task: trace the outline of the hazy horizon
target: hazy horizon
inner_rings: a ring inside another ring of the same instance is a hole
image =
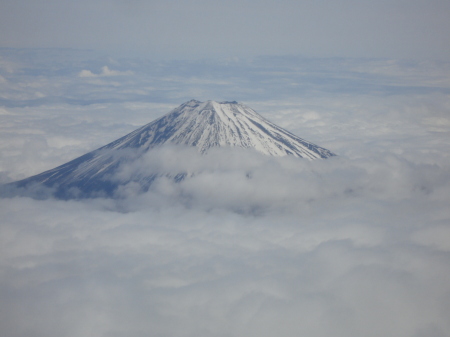
[[[101,50],[111,55],[118,53],[122,55],[176,59],[222,57],[254,57],[260,55],[302,55],[308,57],[338,57],[401,58],[443,60],[450,60],[450,24],[448,18],[450,14],[450,3],[444,0],[386,1],[363,1],[347,0],[338,2],[327,0],[318,2],[258,0],[215,2],[200,0],[178,1],[144,0],[94,0],[88,1],[50,0],[10,0],[0,3],[0,47],[27,48],[67,48]]]

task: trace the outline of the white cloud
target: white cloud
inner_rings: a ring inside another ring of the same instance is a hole
[[[93,73],[89,70],[82,70],[79,74],[78,76],[81,77],[95,77],[100,76]]]
[[[302,334],[317,336],[421,336],[425,334],[444,336],[450,328],[443,310],[449,306],[448,240],[445,236],[450,215],[447,205],[450,188],[449,164],[431,165],[411,162],[388,151],[382,156],[360,159],[340,157],[310,162],[293,158],[271,158],[242,151],[216,150],[205,156],[175,148],[156,150],[128,168],[136,173],[153,168],[175,172],[187,167],[202,172],[179,184],[162,177],[147,193],[137,194],[129,189],[125,199],[99,199],[80,201],[34,200],[25,198],[3,199],[0,204],[2,214],[0,268],[4,281],[0,288],[2,302],[8,309],[1,324],[5,333],[23,329],[18,335],[26,335],[27,328],[42,334],[76,336],[80,334],[139,336],[148,332],[173,335],[244,336],[272,336],[280,331],[287,336]],[[66,323],[59,326],[52,324],[54,318]]]
[[[83,78],[96,77],[120,76],[134,75],[132,71],[122,71],[112,70],[107,66],[103,66],[100,73],[96,74],[90,71],[85,69],[81,71],[78,75],[78,76]]]
[[[41,201],[19,198],[2,200],[1,268],[3,279],[1,291],[7,314],[1,325],[6,334],[20,327],[24,336],[27,327],[43,334],[75,336],[81,333],[138,336],[147,332],[175,335],[250,336],[270,336],[281,331],[284,335],[343,336],[412,336],[427,332],[442,336],[450,330],[443,309],[448,306],[448,249],[429,245],[425,231],[449,219],[447,208],[449,184],[448,168],[437,169],[428,183],[429,191],[414,190],[418,179],[407,178],[397,182],[396,177],[408,174],[410,163],[392,165],[392,158],[362,163],[340,159],[313,162],[284,160],[274,163],[269,159],[241,170],[234,163],[226,166],[209,163],[209,168],[195,178],[178,185],[164,179],[147,193],[120,200],[61,201],[51,200]],[[427,167],[415,166],[414,170],[419,176],[427,174]],[[55,316],[66,324],[57,326],[51,323]],[[244,178],[248,168],[253,173],[253,179]],[[255,206],[264,211],[255,213]]]

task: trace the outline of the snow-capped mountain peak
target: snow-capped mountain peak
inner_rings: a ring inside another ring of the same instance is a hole
[[[105,195],[113,195],[118,186],[132,181],[140,183],[144,191],[157,176],[173,176],[177,181],[186,175],[186,171],[175,174],[151,171],[118,180],[116,176],[120,169],[136,160],[141,156],[156,147],[161,147],[165,145],[178,145],[195,148],[202,154],[206,154],[209,149],[216,147],[236,147],[252,149],[266,155],[277,156],[291,155],[309,159],[326,158],[335,155],[328,150],[300,138],[270,122],[245,105],[235,102],[223,102],[209,101],[203,102],[191,100],[176,108],[167,114],[119,139],[58,167],[11,184],[15,187],[21,188],[33,185],[42,185],[56,189],[56,195],[63,198],[72,197],[74,189],[80,196]]]
[[[250,108],[237,102],[223,102],[209,101],[203,102],[192,100],[183,104],[166,115],[120,139],[106,146],[114,148],[139,147],[146,149],[167,143],[182,145],[194,146],[198,148],[199,152],[204,153],[211,147],[221,147],[225,146],[251,148],[267,155],[281,156],[288,155],[312,159],[319,158],[325,158],[333,155],[330,151],[308,142],[277,126],[265,119]]]

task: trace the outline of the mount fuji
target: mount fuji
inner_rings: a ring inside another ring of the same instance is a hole
[[[153,149],[167,145],[183,146],[196,148],[199,153],[207,154],[208,150],[218,147],[235,147],[251,149],[266,155],[275,156],[284,156],[289,155],[310,160],[335,156],[332,152],[300,138],[267,120],[245,105],[235,102],[223,102],[191,100],[152,122],[102,147],[55,168],[8,185],[17,190],[39,187],[50,188],[55,196],[64,199],[76,197],[113,196],[118,187],[132,181],[138,182],[145,191],[158,176],[169,176],[164,172],[147,172],[144,176],[130,177],[121,181],[112,178],[120,168]],[[181,172],[170,177],[177,181],[183,180],[187,172]]]

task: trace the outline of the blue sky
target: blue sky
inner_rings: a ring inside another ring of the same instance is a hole
[[[258,55],[279,55],[292,54],[319,57],[372,57],[433,59],[448,60],[450,56],[450,22],[450,3],[445,0],[411,0],[369,1],[365,0],[321,1],[275,1],[271,0],[221,1],[193,0],[186,1],[100,0],[87,1],[53,0],[7,0],[0,3],[0,47],[56,47],[106,50],[110,53],[179,59],[222,56],[246,57]]]

